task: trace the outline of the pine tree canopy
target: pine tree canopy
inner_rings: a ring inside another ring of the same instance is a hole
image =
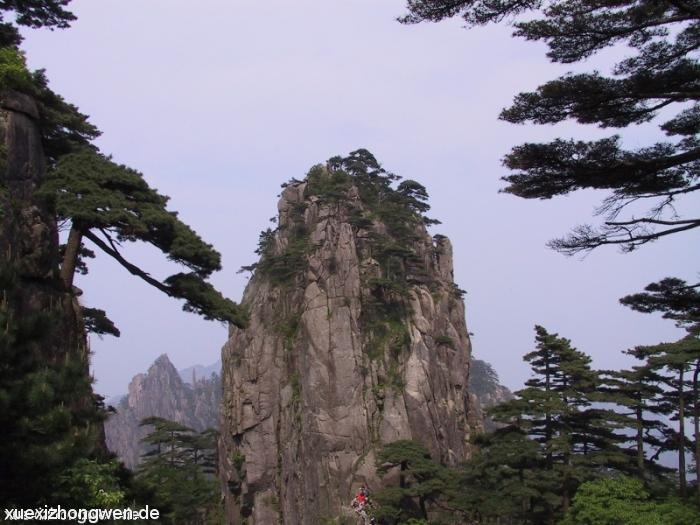
[[[17,46],[23,40],[14,24],[36,28],[42,27],[55,28],[66,28],[77,18],[65,8],[72,0],[0,0],[0,46]],[[10,22],[5,21],[6,17],[10,18]]]
[[[664,318],[675,320],[677,326],[685,328],[689,333],[700,334],[700,290],[700,283],[689,285],[683,280],[675,278],[665,278],[658,282],[650,284],[645,288],[645,292],[630,295],[619,299],[621,303],[637,311],[645,313],[662,312]]]
[[[700,216],[679,216],[674,205],[700,188],[700,145],[696,136],[700,128],[700,68],[697,62],[697,51],[700,46],[700,4],[697,0],[633,1],[608,2],[565,0],[407,0],[408,15],[399,20],[404,23],[441,20],[459,15],[470,27],[514,18],[514,35],[548,44],[550,61],[564,63],[579,62],[610,46],[624,46],[637,52],[615,65],[609,76],[598,72],[572,74],[547,82],[535,91],[517,95],[512,106],[501,113],[501,119],[515,123],[551,124],[571,120],[604,128],[619,128],[655,121],[662,110],[665,120],[657,123],[666,139],[639,149],[627,149],[618,133],[596,141],[558,139],[548,143],[528,143],[515,147],[504,159],[504,165],[514,172],[502,179],[508,184],[502,191],[526,198],[547,199],[586,188],[609,190],[608,196],[595,212],[604,218],[600,226],[579,225],[567,237],[550,241],[550,247],[569,255],[607,245],[617,245],[626,251],[668,235],[700,227]]]
[[[64,254],[62,274],[67,285],[72,284],[73,275],[82,261],[80,256],[84,251],[82,239],[87,238],[131,273],[170,296],[185,300],[184,310],[202,314],[205,318],[231,322],[241,327],[245,322],[244,315],[237,305],[225,298],[204,280],[213,272],[221,269],[220,254],[210,245],[206,243],[188,226],[179,220],[176,213],[166,209],[168,198],[150,187],[139,172],[119,164],[89,148],[81,148],[78,152],[65,155],[59,159],[42,188],[42,193],[54,201],[58,219],[71,221],[71,232]],[[159,249],[170,260],[188,268],[191,272],[174,274],[161,282],[127,260],[122,253],[122,243],[144,241]]]
[[[242,328],[246,323],[245,315],[238,305],[226,298],[205,280],[214,272],[221,269],[220,254],[177,217],[177,213],[166,209],[168,198],[150,187],[139,172],[114,162],[103,154],[90,142],[101,134],[77,108],[52,91],[43,71],[29,72],[24,57],[14,43],[4,46],[0,43],[0,91],[18,91],[30,96],[38,102],[39,116],[38,123],[49,173],[39,193],[53,204],[58,221],[71,222],[71,231],[66,246],[62,248],[61,276],[68,289],[72,288],[74,273],[88,273],[85,258],[94,258],[94,253],[82,244],[86,237],[130,272],[171,297],[185,299],[184,310],[202,315],[205,319],[229,322]],[[122,242],[147,242],[161,251],[168,259],[189,269],[188,273],[178,273],[162,280],[157,279],[125,258],[121,250]],[[96,333],[118,335],[118,331],[102,310],[89,310],[88,314],[99,313],[98,318],[90,315],[85,320],[86,328]],[[22,5],[38,9],[42,2],[17,2]],[[68,2],[50,2],[58,6]]]
[[[0,0],[0,11],[9,11],[13,13],[15,22],[20,25],[30,26],[35,28],[42,27],[53,27],[64,28],[68,27],[70,23],[76,19],[74,15],[64,9],[72,0]]]

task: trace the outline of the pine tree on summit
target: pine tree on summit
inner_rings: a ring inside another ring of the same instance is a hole
[[[503,178],[509,185],[502,191],[530,199],[547,199],[586,188],[608,190],[608,196],[596,212],[605,218],[599,227],[584,225],[576,227],[569,236],[551,241],[550,246],[566,254],[590,250],[603,245],[617,245],[627,252],[659,238],[700,227],[700,218],[691,212],[685,217],[677,215],[676,204],[700,189],[700,144],[696,136],[700,130],[700,68],[697,62],[697,52],[700,47],[700,4],[697,0],[633,1],[612,2],[560,0],[407,0],[408,15],[399,20],[405,23],[441,20],[459,15],[470,27],[514,18],[515,36],[547,43],[549,60],[565,64],[581,62],[607,47],[622,46],[637,53],[616,64],[609,77],[597,71],[567,75],[545,83],[535,91],[517,95],[513,105],[501,113],[501,119],[514,123],[552,124],[570,120],[606,128],[620,128],[654,121],[662,109],[664,116],[674,109],[676,114],[658,126],[667,138],[638,149],[625,149],[619,134],[593,141],[558,139],[548,143],[527,143],[516,147],[504,158],[504,164],[515,172]],[[639,212],[639,204],[648,208]]]

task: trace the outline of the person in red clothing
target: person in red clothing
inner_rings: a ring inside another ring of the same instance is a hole
[[[367,507],[369,506],[369,502],[368,493],[367,489],[363,485],[355,497],[352,502],[352,506],[360,517],[363,519],[363,523],[368,524],[374,524],[375,522],[374,518],[370,517],[367,512]]]

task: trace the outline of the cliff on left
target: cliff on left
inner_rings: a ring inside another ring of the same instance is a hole
[[[99,412],[96,408],[88,368],[88,346],[75,293],[64,285],[59,276],[59,246],[56,220],[50,203],[41,197],[39,190],[46,174],[47,159],[43,145],[46,119],[45,108],[31,95],[6,89],[0,96],[0,277],[2,292],[0,304],[0,363],[0,452],[0,505],[34,505],[46,497],[46,485],[63,465],[99,451],[103,442]]]

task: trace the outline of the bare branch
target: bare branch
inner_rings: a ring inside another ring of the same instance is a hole
[[[609,226],[622,226],[638,224],[645,223],[649,224],[668,225],[694,224],[696,226],[700,226],[700,219],[685,220],[675,221],[669,221],[646,218],[642,218],[638,219],[633,219],[628,221],[618,222],[606,222],[605,224]]]

